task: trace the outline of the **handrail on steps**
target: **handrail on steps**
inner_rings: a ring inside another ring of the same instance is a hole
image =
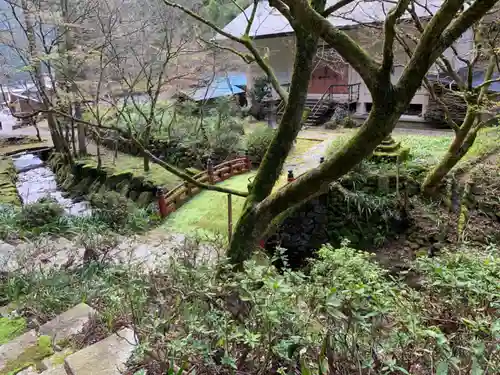
[[[320,98],[309,112],[308,117],[316,115],[324,100],[327,95],[329,101],[333,101],[333,89],[337,87],[348,87],[348,103],[351,103],[353,100],[356,92],[356,100],[359,99],[360,83],[356,83],[354,84],[333,84],[328,87]]]

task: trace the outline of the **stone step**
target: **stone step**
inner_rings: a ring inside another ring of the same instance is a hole
[[[22,335],[15,338],[9,342],[0,346],[0,374],[7,365],[7,363],[16,359],[25,352],[26,349],[37,345],[38,336],[35,330],[32,330],[27,332]]]
[[[53,340],[54,344],[61,340],[64,340],[75,334],[81,332],[84,326],[97,312],[85,303],[81,303],[59,315],[52,320],[46,323],[39,328],[39,334],[50,336]]]
[[[0,374],[9,362],[17,359],[29,349],[35,347],[38,343],[39,336],[49,336],[54,344],[62,340],[68,339],[71,336],[81,331],[85,323],[95,314],[95,310],[83,303],[82,303],[57,316],[57,317],[41,326],[38,331],[31,330],[15,338],[9,342],[0,346]]]
[[[42,372],[41,375],[67,375],[67,373],[63,364],[57,366]]]
[[[15,375],[63,375],[67,375],[67,374],[63,364],[57,366],[39,373],[35,368],[31,367],[30,367],[19,372]]]
[[[65,358],[65,367],[68,375],[121,375],[126,368],[125,364],[131,355],[137,343],[137,339],[133,330],[129,328],[125,328],[101,341],[85,348]]]

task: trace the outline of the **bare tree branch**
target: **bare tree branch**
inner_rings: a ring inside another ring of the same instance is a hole
[[[383,58],[382,62],[381,71],[389,77],[394,63],[394,42],[396,35],[396,31],[395,26],[397,22],[407,9],[410,2],[410,0],[399,0],[397,5],[390,11],[386,18],[384,26],[384,31],[385,35],[383,47]]]
[[[326,8],[321,14],[322,16],[326,18],[327,17],[338,10],[347,5],[357,0],[339,0],[338,2]]]
[[[264,60],[248,36],[238,37],[226,32],[212,22],[204,18],[198,14],[179,4],[166,0],[162,0],[166,5],[180,10],[200,22],[210,27],[219,34],[246,47],[254,57],[256,62],[266,74],[268,76],[273,87],[283,101],[286,103],[288,102],[288,94],[282,87],[272,69]]]

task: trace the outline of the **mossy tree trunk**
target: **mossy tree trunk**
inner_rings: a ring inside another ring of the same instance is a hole
[[[23,21],[19,25],[27,40],[27,51],[26,62],[30,64],[30,75],[40,95],[43,106],[46,111],[52,107],[50,101],[49,95],[47,93],[45,82],[42,76],[41,64],[37,46],[37,41],[35,29],[35,22],[34,17],[39,13],[39,9],[30,9],[30,6],[27,0],[22,0],[20,4],[23,16]],[[57,151],[65,154],[67,151],[67,147],[65,145],[64,135],[57,125],[57,122],[53,113],[47,112],[47,120],[49,129],[54,146]],[[71,160],[71,155],[69,157]]]
[[[493,49],[489,51],[490,59],[483,82],[478,88],[469,87],[470,85],[464,82],[460,82],[459,85],[462,89],[467,105],[467,111],[463,122],[460,126],[448,116],[448,121],[455,132],[455,136],[446,153],[436,166],[428,173],[422,185],[422,189],[425,194],[431,196],[435,194],[441,183],[450,172],[468,152],[474,143],[479,130],[491,123],[497,123],[500,119],[499,115],[495,113],[488,120],[484,120],[480,114],[481,109],[487,109],[491,104],[487,98],[488,92],[494,71],[497,67],[498,57],[496,51]],[[468,69],[474,69],[473,63]],[[447,105],[442,103],[443,106]]]
[[[255,62],[264,71],[276,92],[280,95],[285,105],[284,114],[274,138],[270,145],[253,182],[249,187],[249,192],[240,218],[237,223],[228,251],[229,259],[239,267],[253,252],[271,224],[284,217],[291,208],[326,191],[331,183],[344,175],[371,153],[382,140],[390,135],[401,115],[408,106],[432,65],[461,35],[477,22],[496,4],[498,0],[476,0],[464,11],[464,0],[447,0],[428,21],[397,83],[391,83],[391,73],[394,63],[394,44],[396,37],[396,25],[401,17],[410,8],[411,0],[398,0],[385,19],[382,61],[378,62],[343,31],[335,27],[328,19],[331,14],[352,2],[348,0],[342,0],[325,9],[326,0],[270,0],[270,5],[276,8],[288,21],[294,30],[296,38],[296,55],[289,95],[281,86],[272,68],[260,54],[253,42],[250,33],[259,2],[255,2],[244,33],[239,37],[231,34],[187,8],[169,0],[162,0],[166,5],[180,10],[211,28],[229,40],[240,44],[248,50],[247,54],[232,50],[247,62]],[[366,121],[353,137],[331,158],[274,193],[272,191],[300,128],[316,46],[319,38],[338,52],[342,58],[358,72],[370,92],[373,103],[372,109]]]
[[[271,191],[281,170],[290,145],[296,137],[297,117],[290,115],[295,111],[302,112],[304,105],[301,99],[306,96],[309,77],[306,73],[309,63],[305,47],[301,45],[301,40],[308,40],[296,30],[297,44],[297,54],[287,106],[276,135],[257,174],[244,207],[243,213],[235,228],[228,254],[232,263],[239,265],[251,256],[261,238],[275,218],[280,217],[290,208],[327,190],[330,183],[347,173],[373,151],[383,139],[390,135],[401,115],[410,103],[432,63],[445,51],[447,47],[494,5],[496,1],[477,2],[455,19],[464,1],[450,1],[441,7],[425,29],[415,50],[400,79],[396,85],[391,84],[391,75],[394,59],[395,24],[409,5],[409,1],[401,0],[389,14],[385,22],[385,37],[383,49],[383,60],[380,65],[367,55],[365,51],[345,34],[336,28],[321,14],[321,9],[310,6],[306,0],[284,0],[288,8],[281,9],[278,3],[276,7],[312,35],[319,36],[338,51],[360,74],[371,93],[373,104],[369,117],[353,138],[329,160],[271,195]]]

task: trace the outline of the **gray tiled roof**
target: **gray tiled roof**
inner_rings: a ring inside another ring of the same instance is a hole
[[[342,8],[329,17],[329,21],[338,28],[345,28],[360,24],[365,24],[379,22],[383,21],[390,9],[394,7],[396,1],[368,1],[358,0]],[[279,34],[286,34],[293,33],[293,30],[286,19],[282,16],[280,12],[274,8],[270,7],[268,1],[259,1],[256,16],[251,28],[250,37],[267,37]],[[252,4],[227,25],[223,30],[235,36],[241,36],[244,32],[249,18],[253,8]],[[415,1],[417,13],[420,17],[429,16],[428,12],[421,4],[429,8],[433,14],[445,0],[419,0]],[[334,4],[339,0],[327,0],[328,5]],[[217,39],[221,40],[226,38],[219,35]],[[405,17],[409,17],[408,13]]]

